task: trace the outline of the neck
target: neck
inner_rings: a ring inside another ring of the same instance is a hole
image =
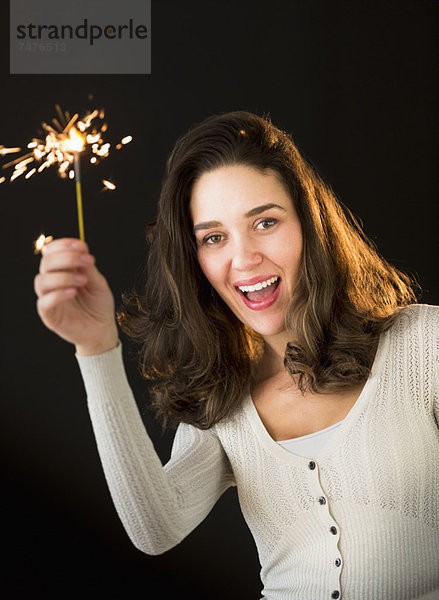
[[[264,337],[264,350],[258,370],[260,369],[261,376],[263,379],[277,375],[285,372],[284,361],[286,346],[289,340],[289,336],[284,332],[276,336]]]

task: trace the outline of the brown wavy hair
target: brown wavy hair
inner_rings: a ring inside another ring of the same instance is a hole
[[[310,390],[318,393],[338,390],[361,383],[369,374],[380,334],[394,322],[401,308],[416,301],[415,281],[382,258],[350,212],[344,212],[331,190],[300,154],[291,137],[274,126],[269,118],[242,111],[212,116],[194,127],[178,140],[168,159],[161,191],[156,222],[147,228],[150,248],[147,264],[147,282],[142,294],[135,291],[123,295],[123,303],[118,315],[119,324],[130,337],[141,343],[140,362],[143,376],[151,381],[152,404],[164,421],[187,422],[205,430],[232,413],[239,405],[250,383],[254,366],[262,354],[263,340],[239,321],[210,285],[199,266],[189,207],[192,185],[202,174],[224,166],[236,164],[251,166],[264,173],[269,169],[276,172],[290,194],[301,223],[303,236],[303,254],[297,283],[286,317],[286,327],[293,341],[286,346],[284,364],[303,392]]]

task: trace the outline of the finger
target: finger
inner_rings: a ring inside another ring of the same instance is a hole
[[[74,251],[64,251],[60,250],[46,255],[41,259],[40,268],[40,273],[44,273],[56,271],[73,270],[82,267],[89,267],[95,263],[95,258],[91,255],[87,253],[82,253]]]
[[[51,315],[53,318],[54,312],[59,305],[75,296],[78,291],[74,288],[65,288],[65,289],[54,291],[37,299],[37,311],[39,315],[43,320],[47,326],[55,326],[55,323],[51,322]]]
[[[63,271],[61,272],[53,272],[42,274],[37,274],[34,280],[34,289],[37,296],[40,297],[46,294],[59,289],[78,287],[84,286],[87,282],[87,278],[85,274],[77,272],[73,273],[69,271],[67,272]]]
[[[41,251],[43,256],[55,252],[63,251],[68,250],[72,250],[80,252],[88,252],[89,250],[88,245],[84,241],[74,238],[59,238],[61,239],[56,239],[47,244],[44,245]]]

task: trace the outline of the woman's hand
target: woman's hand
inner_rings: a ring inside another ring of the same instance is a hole
[[[51,330],[67,341],[75,344],[77,353],[81,355],[99,354],[118,345],[118,333],[115,317],[114,298],[105,278],[95,266],[95,259],[89,252],[86,243],[73,238],[63,238],[51,242],[43,247],[39,273],[35,276],[34,287],[37,297],[37,311],[44,324]]]

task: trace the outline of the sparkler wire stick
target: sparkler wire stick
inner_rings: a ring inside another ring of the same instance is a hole
[[[82,196],[81,181],[80,172],[80,152],[74,152],[74,162],[75,180],[78,218],[79,234],[81,240],[85,242],[84,225],[83,213]]]

